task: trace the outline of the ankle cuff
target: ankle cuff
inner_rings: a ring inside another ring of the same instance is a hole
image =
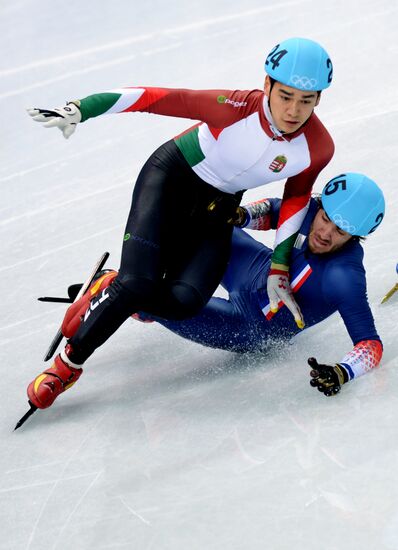
[[[66,348],[61,351],[60,356],[62,360],[67,366],[77,369],[81,369],[81,365],[75,363],[70,360],[66,352]]]

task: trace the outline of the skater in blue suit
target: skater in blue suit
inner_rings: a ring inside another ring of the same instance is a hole
[[[380,188],[370,179],[360,174],[348,173],[336,177],[325,186],[321,197],[310,199],[307,213],[293,248],[291,260],[291,286],[308,327],[315,325],[338,310],[355,347],[334,366],[319,365],[313,357],[308,360],[312,370],[312,384],[327,395],[337,393],[343,384],[379,365],[382,354],[382,344],[375,327],[373,317],[367,300],[365,271],[362,263],[363,249],[359,237],[374,231],[384,217],[384,199]],[[281,302],[277,314],[271,313],[266,290],[266,282],[271,260],[272,250],[254,239],[242,229],[234,228],[232,255],[221,284],[229,293],[228,299],[213,297],[198,316],[182,321],[155,319],[160,323],[178,335],[206,346],[238,352],[262,351],[273,345],[274,340],[288,340],[300,331]],[[278,222],[280,199],[270,199],[247,205],[244,214],[244,226],[254,229],[275,229]]]

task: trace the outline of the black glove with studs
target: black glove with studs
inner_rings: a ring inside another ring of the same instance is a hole
[[[340,390],[342,385],[349,381],[349,376],[346,369],[341,364],[337,364],[333,366],[321,364],[317,362],[316,358],[312,357],[308,359],[308,363],[312,370],[310,373],[311,378],[310,383],[312,387],[315,387],[326,396],[332,396],[337,394]]]

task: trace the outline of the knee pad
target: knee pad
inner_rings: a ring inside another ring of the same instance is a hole
[[[181,320],[195,316],[204,307],[205,303],[198,290],[189,284],[182,282],[177,282],[172,285],[170,291],[172,300],[172,304],[170,314],[170,318],[177,320]]]

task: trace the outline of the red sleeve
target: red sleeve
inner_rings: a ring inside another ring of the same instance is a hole
[[[183,118],[187,118],[204,122],[215,128],[223,128],[246,117],[259,109],[264,95],[261,90],[244,91],[236,90],[199,90],[142,87],[145,91],[138,101],[124,111],[138,111]]]
[[[304,134],[307,141],[310,155],[310,165],[305,170],[298,174],[287,179],[285,186],[278,227],[286,220],[306,206],[310,197],[315,180],[321,171],[330,161],[334,153],[334,143],[329,133],[315,114],[313,114],[305,130]]]

